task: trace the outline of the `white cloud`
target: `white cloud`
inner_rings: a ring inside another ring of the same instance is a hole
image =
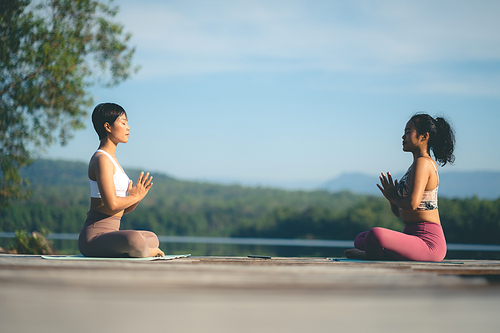
[[[500,13],[500,2],[493,1],[254,1],[120,1],[121,11],[118,17],[134,35],[133,41],[138,47],[137,60],[144,67],[138,78],[147,78],[155,76],[207,73],[262,71],[271,72],[317,70],[322,71],[374,75],[423,75],[427,78],[439,69],[436,64],[492,61],[500,62],[500,22],[497,18]]]

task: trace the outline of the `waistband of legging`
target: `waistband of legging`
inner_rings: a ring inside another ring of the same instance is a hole
[[[427,224],[427,225],[431,224],[430,225],[434,224],[440,226],[442,225],[439,223],[432,222],[428,221],[419,221],[417,222],[408,222],[403,224],[408,225],[423,225]]]
[[[441,224],[433,222],[425,221],[421,221],[419,222],[413,222],[405,223],[405,225],[404,229],[407,230],[413,230],[418,229],[425,226],[425,227],[430,228],[435,228],[434,230],[438,229],[442,229],[442,228]]]
[[[91,222],[93,223],[101,220],[110,218],[113,219],[121,220],[121,217],[117,216],[114,216],[99,212],[99,211],[94,210],[90,210],[87,214],[86,224],[87,223]]]

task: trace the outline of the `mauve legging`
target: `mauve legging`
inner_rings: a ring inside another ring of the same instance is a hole
[[[433,261],[438,262],[444,259],[447,251],[446,242],[442,228],[440,224],[429,222],[406,223],[403,233],[383,228],[377,227],[359,234],[355,238],[354,245],[357,249],[365,251],[366,255],[368,259],[385,260]]]
[[[79,250],[84,256],[93,257],[145,257],[149,255],[149,248],[158,248],[159,244],[158,238],[153,232],[147,231],[125,230],[119,230],[121,217],[107,215],[96,211],[89,211],[87,214],[87,219],[80,233],[78,242]]]

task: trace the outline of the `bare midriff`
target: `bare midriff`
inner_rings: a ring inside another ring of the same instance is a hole
[[[105,208],[105,206],[101,198],[91,198],[90,209],[90,210],[94,210],[107,215],[120,217],[123,216],[124,212],[123,210],[118,212],[119,213],[115,213]]]
[[[407,210],[400,210],[400,216],[402,220],[404,223],[425,222],[431,222],[435,223],[440,224],[440,220],[439,216],[438,209],[433,210],[421,211],[415,210],[411,211]]]

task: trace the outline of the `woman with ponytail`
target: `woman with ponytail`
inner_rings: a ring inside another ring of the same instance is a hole
[[[390,204],[392,212],[405,223],[404,232],[400,232],[378,227],[361,233],[356,236],[354,243],[355,248],[344,251],[347,258],[385,260],[438,261],[443,260],[446,254],[446,243],[438,212],[437,195],[439,180],[437,169],[437,162],[442,166],[454,162],[453,150],[455,142],[453,130],[445,119],[439,117],[435,119],[427,114],[416,114],[407,122],[402,139],[403,151],[413,153],[413,162],[399,182],[393,179],[389,172],[381,174],[380,179],[381,184],[376,184]],[[435,156],[432,160],[431,153]]]

